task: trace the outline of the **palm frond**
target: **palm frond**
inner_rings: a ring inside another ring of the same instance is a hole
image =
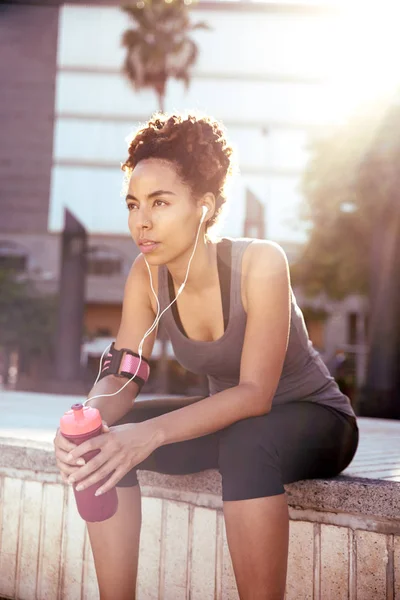
[[[146,87],[153,87],[162,102],[168,79],[172,77],[183,81],[187,89],[190,81],[190,69],[195,63],[198,56],[198,48],[194,41],[189,38],[189,32],[197,29],[210,30],[209,26],[204,22],[190,24],[188,9],[183,0],[176,0],[168,4],[163,0],[145,0],[136,4],[126,5],[122,7],[134,22],[135,28],[127,30],[122,37],[122,45],[127,48],[124,66],[124,72],[137,90]]]
[[[191,30],[199,30],[197,29],[207,30],[211,31],[213,29],[205,22],[199,22],[191,26]]]
[[[124,32],[122,36],[121,42],[122,46],[128,48],[128,50],[133,48],[139,44],[143,42],[143,35],[140,31],[131,29]]]

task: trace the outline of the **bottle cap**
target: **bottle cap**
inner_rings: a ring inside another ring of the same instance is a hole
[[[62,434],[69,435],[81,435],[89,433],[99,428],[102,424],[102,419],[98,409],[78,403],[72,405],[70,410],[66,411],[60,420],[60,430]]]

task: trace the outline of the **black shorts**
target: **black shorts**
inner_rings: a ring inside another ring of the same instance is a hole
[[[155,450],[148,458],[126,474],[116,486],[125,487],[137,485],[136,469],[153,471],[166,474],[187,474],[215,468],[220,471],[222,478],[223,501],[230,501],[271,496],[284,493],[283,484],[305,479],[334,477],[346,468],[354,457],[358,444],[359,434],[356,419],[328,406],[309,401],[296,401],[281,405],[275,405],[268,414],[241,420],[218,432],[190,440],[166,445]],[[115,425],[132,422],[140,422],[180,407],[181,403],[169,408],[163,402],[151,401],[148,405],[144,402],[137,403],[136,407]]]

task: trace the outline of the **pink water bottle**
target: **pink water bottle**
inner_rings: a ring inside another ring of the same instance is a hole
[[[62,435],[72,442],[78,445],[91,438],[101,434],[102,430],[102,420],[99,411],[95,408],[79,404],[72,405],[71,409],[66,412],[60,420],[60,431]],[[116,489],[114,488],[99,496],[95,496],[95,491],[108,480],[111,475],[111,473],[100,481],[79,492],[74,488],[75,497],[79,514],[85,521],[92,522],[104,521],[114,515],[118,506],[118,501]],[[99,453],[100,449],[86,453],[83,457],[86,463]]]

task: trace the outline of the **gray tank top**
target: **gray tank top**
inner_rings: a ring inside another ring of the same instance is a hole
[[[229,320],[223,336],[214,341],[198,341],[188,338],[178,327],[171,308],[167,310],[162,319],[172,344],[175,355],[179,363],[187,370],[197,374],[202,374],[208,376],[210,395],[238,385],[239,379],[241,357],[247,318],[241,299],[241,275],[243,254],[253,239],[228,239],[232,241]],[[288,345],[280,380],[273,401],[273,405],[304,400],[324,404],[351,416],[355,415],[349,400],[339,389],[335,381],[309,339],[302,313],[291,289],[291,318]],[[158,268],[158,294],[161,312],[170,302],[168,283],[168,269],[163,265]]]

